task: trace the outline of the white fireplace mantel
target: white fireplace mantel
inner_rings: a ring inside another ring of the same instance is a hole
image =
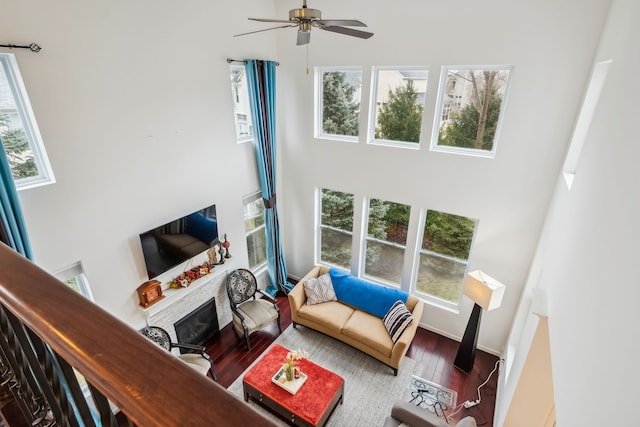
[[[188,287],[179,289],[169,288],[163,289],[164,298],[147,308],[139,307],[146,314],[147,325],[160,327],[166,330],[170,335],[172,340],[177,341],[174,323],[212,298],[215,298],[219,327],[222,328],[233,320],[226,290],[226,275],[236,267],[232,257],[224,264],[215,266],[211,273],[192,282]]]

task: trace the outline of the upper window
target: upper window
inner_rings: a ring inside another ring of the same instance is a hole
[[[42,140],[27,95],[14,54],[0,53],[0,135],[10,166],[17,189],[30,188],[55,182]]]
[[[320,201],[321,207],[320,211],[321,217],[319,220],[319,257],[320,261],[326,263],[350,269],[352,256],[353,228],[354,208],[354,198],[353,194],[330,190],[326,189],[322,189],[320,193]]]
[[[54,274],[55,277],[76,291],[92,301],[94,300],[92,292],[87,279],[83,271],[82,264],[78,262]]]
[[[362,79],[362,71],[358,68],[321,68],[316,70],[316,97],[317,103],[315,137],[357,142],[359,134],[359,125]]]
[[[417,282],[415,286],[416,292],[429,299],[434,299],[445,305],[455,306],[459,303],[462,293],[462,287],[466,271],[470,251],[477,224],[475,219],[431,210],[427,212],[418,263],[419,263]]]
[[[265,231],[264,206],[262,194],[258,192],[244,198],[243,202],[244,206],[244,214],[245,228],[248,252],[249,268],[254,270],[266,264],[267,259],[266,252],[266,236]]]
[[[496,150],[496,141],[509,80],[510,68],[501,67],[463,68],[444,67],[440,87],[439,101],[435,122],[434,137],[431,145],[433,150],[463,153],[493,157]]]
[[[373,143],[400,145],[414,148],[418,148],[420,139],[423,114],[426,97],[428,71],[424,69],[375,69],[373,75],[373,92],[371,97],[372,103],[370,111],[372,115],[370,134],[370,138]]]
[[[376,278],[380,281],[399,287],[401,283],[410,213],[410,206],[378,199],[370,199],[368,211],[368,223],[365,256],[365,275]]]
[[[245,68],[243,65],[230,65],[231,75],[231,83],[234,117],[236,132],[236,138],[238,143],[253,141],[253,132],[252,119],[249,100],[249,96]]]

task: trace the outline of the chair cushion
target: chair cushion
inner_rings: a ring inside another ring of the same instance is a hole
[[[312,305],[329,301],[335,301],[337,300],[329,274],[325,274],[315,278],[306,279],[303,285],[308,304]]]
[[[396,301],[391,307],[383,319],[383,322],[394,344],[398,340],[404,331],[414,320],[412,313],[410,312],[402,301]]]
[[[248,300],[237,307],[238,311],[242,314],[245,320],[245,323],[250,333],[263,327],[278,317],[278,314],[271,302],[263,299]],[[243,331],[240,321],[234,315],[234,325],[238,331]]]
[[[189,353],[187,354],[182,354],[178,356],[180,360],[203,375],[207,375],[212,365],[201,355],[196,353]]]

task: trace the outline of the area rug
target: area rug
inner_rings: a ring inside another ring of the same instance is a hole
[[[396,376],[393,375],[392,369],[373,358],[339,341],[302,326],[294,328],[290,326],[273,342],[291,350],[300,349],[307,351],[309,360],[343,377],[345,381],[345,386],[343,404],[339,404],[327,422],[326,426],[376,426],[384,424],[384,420],[390,413],[393,402],[399,399],[407,401],[411,400],[409,386],[412,375],[420,375],[423,369],[412,359],[405,357]],[[242,383],[243,373],[227,390],[243,400]],[[286,423],[251,400],[250,404],[276,423],[284,426]]]

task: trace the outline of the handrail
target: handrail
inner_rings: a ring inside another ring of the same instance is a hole
[[[5,245],[0,243],[0,303],[49,346],[56,353],[82,374],[87,381],[122,411],[135,425],[164,427],[177,426],[251,426],[274,425],[255,410],[228,392],[215,382],[176,360],[175,356],[163,350],[127,325],[65,285],[43,270]]]

